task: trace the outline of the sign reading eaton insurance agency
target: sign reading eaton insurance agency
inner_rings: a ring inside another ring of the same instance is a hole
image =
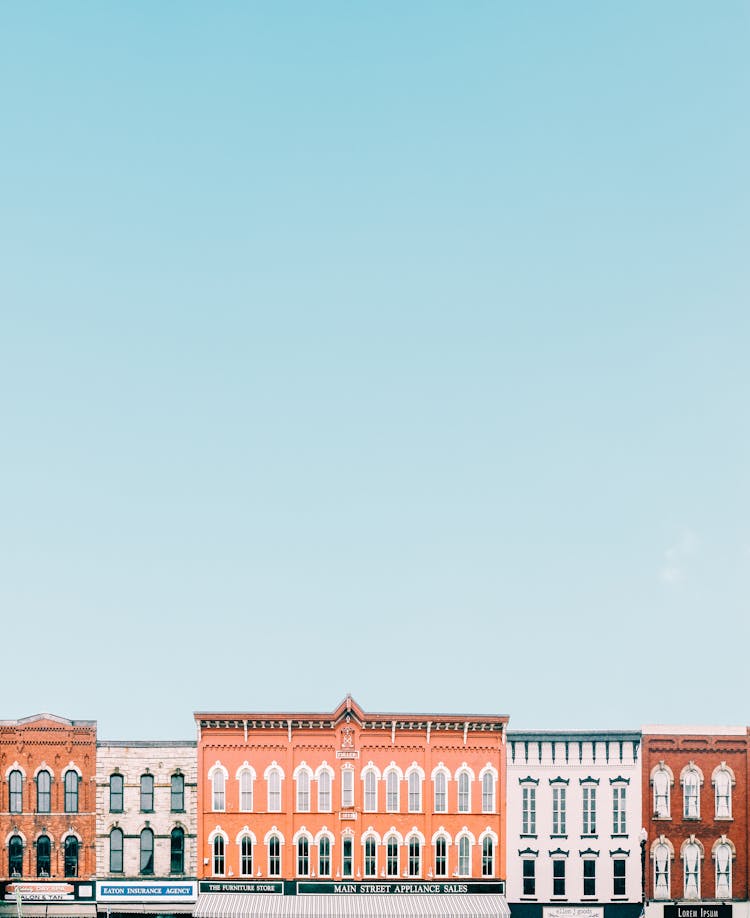
[[[195,900],[197,896],[196,882],[147,882],[143,881],[127,882],[98,881],[96,895],[98,902],[119,902],[143,899],[165,901],[183,900],[189,901]]]

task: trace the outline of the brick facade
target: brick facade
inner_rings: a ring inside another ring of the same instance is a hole
[[[5,880],[13,879],[11,868],[21,864],[20,879],[92,878],[96,871],[95,847],[96,825],[96,749],[97,727],[94,721],[69,720],[49,714],[41,714],[21,719],[0,721],[0,836],[3,840],[4,852],[0,873]],[[72,858],[73,848],[78,849],[75,866]],[[68,853],[67,872],[65,853],[68,838]],[[16,856],[11,865],[11,848]]]

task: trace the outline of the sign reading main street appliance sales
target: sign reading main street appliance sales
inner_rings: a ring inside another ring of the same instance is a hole
[[[491,893],[496,895],[504,893],[504,883],[500,882],[485,883],[479,882],[346,882],[309,882],[297,881],[297,894],[365,895],[370,894],[384,895],[437,894],[474,894]]]

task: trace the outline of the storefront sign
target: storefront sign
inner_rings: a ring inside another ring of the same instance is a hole
[[[68,901],[74,899],[75,888],[72,884],[55,882],[45,883],[22,883],[9,883],[5,889],[5,899],[14,899],[18,896],[24,901]]]
[[[664,918],[732,918],[732,905],[728,904],[692,903],[693,904],[669,905],[664,905]]]
[[[246,881],[200,881],[198,890],[202,893],[266,893],[282,894],[284,890],[284,886],[283,881],[267,881],[261,880],[255,881],[250,880]]]
[[[560,906],[546,907],[543,908],[543,918],[603,918],[603,907],[587,906]]]
[[[345,882],[306,882],[298,881],[296,889],[298,895],[313,894],[359,895],[462,894],[504,894],[504,883],[498,882],[487,883],[473,882]]]
[[[191,882],[152,883],[148,882],[133,882],[125,883],[100,881],[97,885],[97,899],[104,902],[109,901],[113,902],[138,899],[156,899],[160,900],[186,899],[191,900],[196,898],[196,884]]]

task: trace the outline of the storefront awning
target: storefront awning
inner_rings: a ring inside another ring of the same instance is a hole
[[[93,903],[84,903],[72,901],[64,903],[58,901],[50,904],[36,902],[32,904],[22,902],[21,908],[22,918],[96,918],[97,914],[96,907]],[[0,906],[0,918],[17,918],[18,912],[16,903],[2,902]]]
[[[291,896],[269,894],[201,893],[194,911],[195,918],[275,918],[364,918],[510,918],[510,909],[504,896],[495,894],[471,894],[349,895],[311,894]]]
[[[159,901],[152,901],[136,903],[130,902],[114,902],[108,901],[104,903],[100,901],[97,906],[100,915],[110,913],[123,913],[169,915],[182,914],[193,915],[195,903],[188,903],[184,902],[174,903]]]

